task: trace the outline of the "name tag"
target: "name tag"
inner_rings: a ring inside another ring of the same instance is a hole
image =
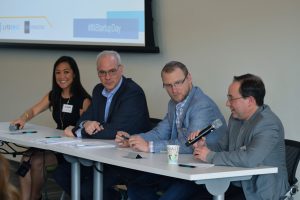
[[[65,104],[63,104],[62,112],[68,113],[72,113],[73,105]]]

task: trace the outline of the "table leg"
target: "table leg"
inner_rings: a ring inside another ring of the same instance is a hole
[[[85,166],[93,166],[93,199],[96,200],[102,200],[103,198],[103,174],[102,176],[103,170],[103,164],[99,162],[96,162],[89,160],[81,158],[78,159],[81,164]]]
[[[225,193],[229,186],[231,181],[239,181],[244,180],[248,180],[253,176],[243,176],[239,177],[232,177],[215,179],[201,180],[195,181],[197,185],[198,184],[205,184],[206,187],[209,193],[213,195],[213,199],[216,200],[224,200],[225,198]]]
[[[64,157],[67,161],[71,163],[71,196],[72,200],[80,200],[80,164],[77,158],[72,156],[64,155]]]
[[[99,162],[97,162],[95,163],[94,174],[93,195],[93,199],[96,200],[102,200],[103,198],[103,164]]]
[[[225,200],[225,199],[224,195],[214,195],[213,198],[213,200]]]

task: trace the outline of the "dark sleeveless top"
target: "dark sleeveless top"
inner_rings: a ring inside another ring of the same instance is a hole
[[[80,117],[80,109],[82,109],[83,102],[85,98],[83,97],[73,96],[70,98],[66,98],[66,99],[61,97],[58,103],[58,106],[53,107],[52,110],[52,115],[57,125],[57,129],[59,129],[63,130],[70,125],[75,126]],[[72,112],[64,112],[62,111],[64,103],[65,104],[73,105]]]

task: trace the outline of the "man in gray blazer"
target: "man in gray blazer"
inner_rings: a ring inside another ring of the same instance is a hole
[[[162,121],[153,129],[145,133],[142,133],[131,136],[128,133],[120,131],[118,132],[115,140],[118,145],[122,147],[130,147],[138,151],[149,152],[157,152],[166,151],[167,145],[172,144],[180,145],[180,153],[193,153],[193,147],[191,146],[187,147],[185,144],[190,133],[195,131],[204,129],[214,121],[214,120],[219,119],[222,121],[223,125],[212,134],[208,135],[206,142],[213,146],[225,133],[227,126],[224,118],[217,106],[199,87],[193,86],[192,81],[192,77],[185,65],[183,63],[176,61],[172,61],[167,63],[162,70],[161,75],[164,87],[171,98],[168,104],[168,112]],[[130,140],[124,140],[123,136],[130,137]]]
[[[274,174],[260,175],[254,176],[249,180],[234,182],[231,187],[238,187],[242,196],[237,199],[258,200],[278,200],[287,192],[289,187],[287,175],[285,156],[284,129],[280,119],[271,111],[270,107],[264,104],[265,89],[263,81],[257,76],[249,74],[239,76],[235,76],[233,81],[229,87],[227,95],[228,99],[226,104],[230,109],[232,113],[228,123],[228,131],[225,137],[220,140],[218,146],[211,146],[208,142],[205,146],[205,140],[201,140],[195,144],[194,157],[197,159],[218,165],[234,166],[239,167],[256,167],[262,165],[278,167],[278,173]],[[198,134],[195,132],[190,135],[190,140]]]
[[[164,87],[171,98],[168,104],[168,112],[162,121],[153,129],[145,133],[135,135],[131,135],[125,132],[118,132],[115,140],[118,145],[122,147],[130,147],[135,150],[146,152],[157,152],[166,151],[168,144],[176,144],[180,146],[180,153],[193,153],[193,147],[191,146],[187,147],[185,144],[187,141],[189,134],[197,130],[202,130],[212,123],[214,120],[219,119],[222,121],[223,125],[212,134],[208,135],[206,142],[212,146],[215,146],[220,138],[225,135],[227,127],[223,116],[215,103],[198,87],[193,86],[192,81],[192,77],[185,65],[177,61],[171,61],[165,65],[161,72],[161,75]],[[170,191],[170,196],[167,191],[164,193],[165,199],[174,199],[172,195],[175,194],[172,188],[176,188],[176,199],[186,199],[187,196],[180,197],[181,192],[187,185],[181,184],[182,181],[170,180],[170,178],[151,174],[144,173],[137,180],[133,181],[134,184],[128,186],[128,193],[131,200],[140,199],[150,199],[153,194],[155,200],[156,191],[152,185],[156,183],[162,183],[167,187],[162,189]],[[129,137],[129,140],[125,140],[123,136]]]

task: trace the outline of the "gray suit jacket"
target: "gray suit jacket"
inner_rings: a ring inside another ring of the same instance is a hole
[[[288,182],[285,155],[284,132],[283,126],[280,120],[271,110],[267,105],[262,105],[249,120],[245,121],[238,120],[231,117],[228,126],[229,130],[224,139],[221,139],[218,148],[208,146],[210,148],[221,152],[211,152],[208,156],[208,161],[217,165],[223,165],[243,167],[254,167],[262,165],[278,167],[278,174],[273,174],[253,176],[252,179],[234,183],[242,187],[247,200],[279,200],[280,196],[284,195],[287,191],[289,186]]]
[[[207,136],[206,139],[207,143],[212,145],[216,145],[218,140],[225,135],[227,127],[225,120],[223,116],[217,106],[208,96],[203,93],[201,89],[197,87],[193,87],[188,96],[188,99],[183,108],[183,116],[180,122],[180,126],[181,127],[177,128],[175,123],[176,107],[175,109],[176,103],[172,100],[170,100],[168,106],[168,112],[164,118],[155,128],[148,132],[139,135],[147,141],[153,141],[154,152],[166,151],[166,146],[169,144],[175,144],[180,145],[180,153],[192,153],[193,151],[192,146],[188,147],[185,146],[188,136],[192,132],[198,130],[204,129],[209,125],[216,119],[220,119],[223,123],[221,127]]]

